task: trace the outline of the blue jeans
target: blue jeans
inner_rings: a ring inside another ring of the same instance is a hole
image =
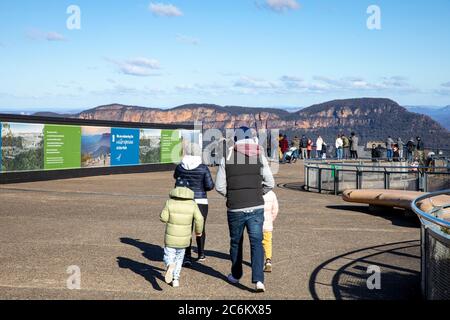
[[[338,148],[337,150],[336,148],[336,155],[337,159],[343,159],[343,150],[342,148]]]
[[[391,149],[387,149],[387,157],[389,160],[393,158],[393,150]]]
[[[409,162],[413,162],[414,158],[413,156],[413,152],[408,151],[407,154],[407,159]]]
[[[243,275],[243,270],[242,266],[243,258],[243,241],[244,229],[247,228],[250,243],[251,251],[252,283],[264,282],[264,252],[262,244],[263,238],[264,208],[246,212],[244,211],[232,212],[228,211],[227,215],[230,235],[230,253],[232,265],[232,274],[235,279],[241,279]]]
[[[164,259],[163,259],[166,266],[167,267],[172,264],[175,264],[175,268],[173,274],[173,279],[175,280],[179,280],[183,262],[185,254],[185,249],[178,249],[167,247],[165,247],[164,250]]]

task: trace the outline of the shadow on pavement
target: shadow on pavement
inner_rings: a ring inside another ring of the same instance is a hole
[[[162,291],[162,289],[158,283],[157,279],[164,282],[163,272],[166,270],[157,267],[132,260],[128,258],[118,257],[117,260],[119,267],[124,269],[128,269],[141,276],[145,279],[152,284],[153,288],[158,291]],[[150,261],[159,262],[163,262],[163,249],[159,246],[143,242],[138,239],[125,238],[121,238],[120,241],[125,244],[133,246],[141,250],[144,257]]]
[[[117,259],[120,268],[128,269],[140,275],[150,282],[155,290],[162,291],[162,289],[157,282],[156,278],[164,282],[164,278],[162,272],[166,271],[160,268],[145,264],[127,258],[119,257]],[[162,263],[163,262],[164,250],[162,247],[144,242],[138,239],[124,238],[120,238],[121,242],[135,247],[141,250],[143,257],[151,261]],[[229,284],[226,276],[213,268],[205,264],[194,262],[190,269],[222,280]],[[207,256],[214,257],[221,259],[225,259],[229,260],[229,255],[216,251],[206,250],[205,253]],[[253,290],[241,284],[235,284],[237,285],[230,284],[242,290],[246,290],[251,292],[255,292]],[[246,265],[251,265],[247,262],[245,262]]]
[[[161,272],[163,269],[142,263],[126,258],[122,257],[118,257],[117,262],[120,268],[124,269],[128,269],[141,276],[146,280],[151,283],[153,289],[158,291],[162,291],[162,287],[158,284],[157,279],[164,281],[164,278]]]
[[[125,244],[136,247],[142,251],[142,254],[146,259],[157,262],[163,262],[164,253],[164,249],[162,247],[144,242],[139,239],[124,238],[120,238],[120,241]]]
[[[309,281],[309,290],[313,299],[321,301],[321,296],[328,299],[331,294],[337,300],[421,300],[420,279],[420,240],[411,240],[364,248],[345,253],[325,261],[314,270]],[[372,273],[368,273],[368,266],[378,266],[380,270],[380,289],[369,290],[367,282]]]
[[[330,205],[326,208],[337,210],[358,212],[369,215],[386,219],[391,221],[392,225],[411,228],[420,228],[420,222],[416,215],[412,216],[408,215],[402,210],[395,209],[391,208],[381,209],[383,210],[376,209],[376,210],[369,208],[369,206],[342,205],[341,205]]]
[[[212,257],[228,261],[231,261],[230,255],[228,254],[212,250],[204,250],[206,257]],[[245,266],[251,267],[251,263],[246,261],[243,261],[243,265],[247,265]],[[197,248],[193,247],[193,252],[198,253]]]

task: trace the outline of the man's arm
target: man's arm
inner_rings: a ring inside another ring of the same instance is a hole
[[[215,187],[217,192],[223,196],[226,197],[227,193],[227,184],[226,177],[225,162],[225,158],[222,158],[217,174],[216,179]]]

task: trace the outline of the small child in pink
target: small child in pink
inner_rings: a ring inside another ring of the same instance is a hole
[[[272,272],[272,240],[273,224],[278,214],[279,207],[277,198],[276,194],[272,191],[263,196],[265,201],[264,216],[265,219],[263,227],[263,245],[265,258],[264,272]]]

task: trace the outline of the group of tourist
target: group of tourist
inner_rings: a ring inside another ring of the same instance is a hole
[[[170,193],[170,198],[166,203],[160,217],[161,221],[166,224],[164,256],[164,261],[166,266],[165,281],[174,287],[178,288],[182,267],[194,267],[191,248],[192,242],[192,232],[196,236],[198,263],[206,263],[205,243],[206,239],[205,225],[208,214],[208,206],[207,193],[215,188],[217,192],[226,198],[227,216],[230,240],[231,273],[226,277],[231,284],[238,284],[243,275],[243,235],[246,228],[250,240],[252,277],[256,292],[265,292],[264,273],[272,271],[272,239],[273,223],[278,213],[278,203],[276,195],[272,190],[275,185],[273,176],[263,149],[252,135],[248,128],[242,126],[240,133],[244,132],[244,136],[236,134],[234,143],[221,160],[216,178],[214,182],[208,167],[202,163],[202,149],[197,145],[193,144],[186,148],[186,154],[174,171],[175,187]]]
[[[411,163],[416,162],[421,165],[425,165],[425,150],[424,143],[419,135],[415,140],[412,137],[405,145],[400,136],[395,142],[390,135],[385,142],[386,153],[386,157],[388,161],[399,162],[405,160]],[[378,145],[374,144],[372,146],[372,160],[377,161],[383,158],[383,148],[381,144]]]
[[[324,140],[321,135],[318,136],[315,143],[304,134],[300,139],[297,135],[293,138],[291,143],[289,143],[287,135],[279,134],[279,157],[280,163],[295,163],[299,159],[327,159],[327,144]],[[343,159],[358,159],[359,138],[354,131],[348,138],[345,134],[339,134],[335,141],[335,157],[340,160]],[[315,148],[315,153],[312,152]]]
[[[290,144],[286,134],[280,134],[278,139],[279,143],[278,154],[280,163],[295,163],[299,159],[304,159],[302,160],[317,158],[326,158],[327,150],[326,151],[327,145],[321,136],[319,135],[315,143],[311,139],[304,135],[300,138],[295,135]],[[314,156],[313,152],[314,146],[316,151]]]
[[[352,132],[349,138],[344,134],[339,134],[336,139],[335,143],[336,153],[336,157],[338,160],[347,159],[358,159],[358,149],[359,139],[355,132]]]
[[[411,139],[405,143],[400,136],[396,141],[389,135],[384,144],[373,144],[371,152],[372,160],[377,161],[384,159],[396,162],[405,160],[411,163],[417,162],[421,165],[426,164],[426,159],[424,151],[424,144],[421,138]],[[278,155],[280,163],[294,163],[299,159],[326,159],[327,155],[327,144],[320,134],[317,138],[315,143],[304,134],[300,138],[296,134],[290,143],[286,134],[279,134],[279,142]],[[342,133],[336,136],[335,145],[335,158],[339,160],[350,159],[359,159],[359,138],[355,132],[351,132],[350,137]]]

